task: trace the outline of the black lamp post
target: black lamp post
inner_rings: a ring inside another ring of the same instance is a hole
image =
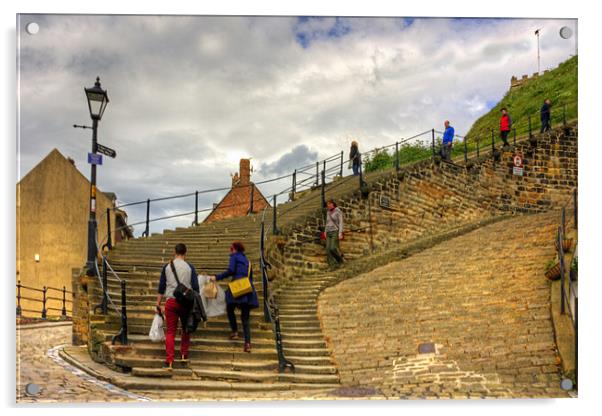
[[[106,90],[102,90],[99,77],[97,77],[94,86],[90,88],[84,88],[89,108],[90,115],[93,123],[92,126],[93,133],[92,138],[92,154],[97,154],[97,131],[98,123],[101,119],[105,109],[109,101]],[[88,238],[87,273],[90,276],[95,275],[96,269],[96,232],[97,228],[96,215],[96,195],[97,191],[96,186],[96,164],[92,162],[91,169],[90,206],[88,228]]]

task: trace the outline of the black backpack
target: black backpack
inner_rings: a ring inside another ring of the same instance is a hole
[[[194,295],[193,290],[182,284],[179,280],[173,261],[170,261],[170,267],[174,276],[176,280],[177,284],[176,288],[174,290],[174,296],[177,302],[184,307],[188,309],[193,306],[194,299]]]

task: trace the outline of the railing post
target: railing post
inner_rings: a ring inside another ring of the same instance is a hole
[[[195,191],[195,210],[194,225],[197,226],[198,224],[198,198],[199,192],[197,191]]]
[[[399,142],[396,141],[395,146],[396,158],[395,163],[396,171],[399,171],[400,167],[399,150]]]
[[[467,149],[467,137],[464,137],[464,158],[465,164],[466,164],[468,160],[467,155],[468,150]]]
[[[47,297],[47,288],[45,285],[43,288],[43,297],[42,316],[41,314],[42,319],[46,319],[47,317],[47,311],[46,307]]]
[[[107,241],[106,245],[109,250],[113,249],[112,248],[112,242],[111,229],[111,225],[110,208],[107,208]]]
[[[274,235],[278,234],[277,223],[277,195],[273,195],[273,223],[272,232]]]
[[[260,251],[260,264],[262,276],[262,280],[263,296],[264,322],[268,323],[271,322],[268,303],[269,295],[269,285],[267,277],[267,266],[265,260],[265,245],[264,241],[265,237],[265,226],[262,220],[261,228]]]
[[[360,191],[362,188],[364,183],[363,176],[363,159],[359,164],[359,183]]]
[[[532,138],[532,134],[531,119],[531,115],[529,115],[528,118],[528,123],[529,135],[529,139]]]
[[[296,187],[296,182],[297,182],[296,178],[297,174],[297,170],[295,169],[294,173],[293,171],[292,182],[292,195],[291,200],[293,200],[295,199]]]
[[[513,144],[515,148],[516,146],[516,128],[513,128]]]
[[[20,317],[22,313],[21,304],[21,285],[20,280],[18,280],[17,285],[17,299],[16,316],[19,317]]]
[[[326,171],[322,170],[321,175],[321,194],[322,208],[324,209],[326,206],[325,187],[325,172]]]
[[[108,280],[107,261],[105,257],[103,257],[102,281],[103,285],[103,297],[101,306],[102,314],[105,315],[108,313]]]
[[[435,157],[435,133],[434,129],[431,130],[432,136],[432,154],[433,160]]]
[[[316,178],[315,185],[316,187],[319,186],[319,162],[316,162]]]
[[[146,222],[145,231],[143,232],[143,236],[148,237],[149,237],[149,231],[150,213],[150,199],[147,199],[146,218]]]
[[[340,158],[340,176],[342,179],[343,175],[343,171],[344,157],[344,153],[345,152],[341,151]]]
[[[250,204],[249,213],[252,214],[254,210],[254,185],[252,184],[249,186],[251,187],[250,196]]]
[[[574,189],[573,192],[573,200],[574,220],[574,228],[577,229],[578,225],[577,220],[578,222],[578,206],[577,189]]]
[[[565,227],[566,221],[566,211],[565,207],[562,207],[561,216],[561,222],[563,238],[566,234],[566,225]]]
[[[127,316],[126,293],[126,281],[122,279],[121,284],[121,327],[119,333],[112,338],[112,343],[113,345],[118,338],[122,346],[128,344],[128,334],[127,336],[128,328]]]
[[[574,304],[574,354],[575,354],[574,358],[575,366],[575,386],[578,386],[578,297],[575,297]]]
[[[63,286],[62,293],[62,309],[61,313],[63,318],[65,318],[67,317],[66,304],[66,288],[67,287]]]
[[[561,288],[560,292],[561,296],[561,305],[560,310],[561,314],[565,314],[565,292],[564,259],[564,255],[562,246],[563,238],[562,231],[562,227],[559,225],[557,235],[557,251],[559,259],[559,263],[561,279]]]
[[[323,169],[322,169],[324,173],[326,170],[326,158],[323,162]]]

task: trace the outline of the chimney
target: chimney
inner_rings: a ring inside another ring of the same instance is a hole
[[[245,186],[250,184],[250,159],[240,159],[239,172],[239,176],[240,180],[239,185],[241,186]]]

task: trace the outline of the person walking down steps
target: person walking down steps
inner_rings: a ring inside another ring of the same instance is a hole
[[[232,277],[232,282],[244,279],[248,279],[248,283],[245,281],[239,283],[250,286],[250,291],[239,296],[235,296],[232,292],[231,283],[226,291],[227,314],[231,330],[230,340],[235,340],[239,339],[238,329],[235,312],[236,307],[241,310],[241,318],[244,335],[244,352],[251,352],[250,310],[259,306],[258,297],[252,279],[252,268],[250,262],[245,254],[245,247],[240,241],[234,241],[230,248],[230,257],[228,269],[224,272],[216,276],[210,276],[211,280],[222,280],[228,277]]]
[[[500,135],[503,142],[503,147],[509,147],[508,136],[512,128],[512,120],[505,107],[501,109],[502,115],[500,119]]]
[[[359,151],[358,142],[356,140],[352,141],[349,156],[349,166],[352,170],[354,176],[358,176],[359,174],[361,162],[361,155]]]
[[[340,249],[339,241],[343,239],[343,215],[341,211],[337,206],[336,202],[332,199],[327,201],[326,223],[325,227],[326,241],[326,250],[327,262],[331,268],[337,268],[344,262]]]

